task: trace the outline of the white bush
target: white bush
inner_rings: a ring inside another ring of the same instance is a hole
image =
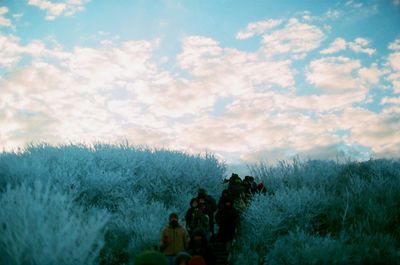
[[[108,220],[108,216],[104,211],[92,209],[88,212],[73,204],[71,198],[48,185],[44,185],[38,181],[32,186],[24,183],[12,189],[10,185],[0,196],[0,264],[93,264],[98,256],[99,251],[102,247],[103,229]]]

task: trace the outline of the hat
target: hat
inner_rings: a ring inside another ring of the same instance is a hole
[[[136,265],[167,265],[168,263],[166,257],[161,253],[157,251],[149,250],[143,252],[136,257],[135,262]]]
[[[178,214],[176,213],[172,213],[169,215],[169,219],[176,218],[174,219],[179,219],[178,216]]]
[[[189,261],[192,257],[189,253],[183,251],[183,252],[178,253],[176,257],[175,258],[175,264],[178,265],[180,264],[181,260],[185,260]]]
[[[189,260],[189,265],[206,265],[206,263],[203,257],[198,255],[194,256]]]

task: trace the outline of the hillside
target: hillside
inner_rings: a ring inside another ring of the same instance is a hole
[[[182,217],[198,188],[203,187],[217,200],[224,187],[222,180],[226,170],[224,165],[211,155],[193,155],[165,150],[154,150],[123,145],[68,145],[56,147],[44,144],[29,147],[21,153],[0,153],[0,264],[132,264],[132,260],[141,250],[153,248],[158,245],[160,231],[166,223],[170,212],[177,211]],[[400,160],[376,160],[340,163],[321,160],[293,161],[272,165],[261,163],[251,168],[252,175],[267,186],[267,193],[254,196],[243,214],[230,258],[236,264],[398,264],[400,251],[400,231],[398,227],[400,216]]]

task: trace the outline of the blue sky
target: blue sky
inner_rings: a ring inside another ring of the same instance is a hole
[[[192,153],[210,152],[229,163],[253,163],[261,160],[276,161],[298,155],[305,158],[335,159],[339,156],[366,159],[373,157],[400,157],[400,1],[210,1],[44,0],[2,0],[0,5],[0,146],[5,150],[12,150],[32,142],[48,142],[52,144],[75,142],[91,143],[100,142],[117,143],[126,140],[133,144],[181,150]]]

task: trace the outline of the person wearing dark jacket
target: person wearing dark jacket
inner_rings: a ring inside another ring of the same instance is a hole
[[[190,234],[195,227],[194,226],[194,221],[193,223],[196,213],[196,212],[198,209],[198,202],[197,198],[192,198],[190,202],[190,207],[187,211],[185,217],[186,224],[186,228],[189,233]]]
[[[231,198],[230,195],[229,190],[226,189],[222,191],[221,196],[218,202],[218,210],[222,208],[223,208],[225,201]]]
[[[204,259],[207,265],[215,265],[216,263],[216,257],[214,252],[212,248],[209,246],[205,231],[204,230],[200,228],[196,228],[193,232],[190,240],[188,252],[189,253],[193,256],[202,256]]]
[[[198,190],[198,195],[197,197],[199,204],[204,203],[206,204],[207,212],[209,219],[209,232],[210,230],[212,237],[214,234],[214,214],[217,209],[216,201],[215,200],[212,196],[208,195],[205,189],[202,188]]]
[[[225,243],[228,249],[234,237],[237,224],[238,224],[239,218],[239,213],[233,206],[234,203],[232,199],[226,199],[223,206],[217,213],[216,216],[216,221],[219,227],[218,238],[221,242]]]

